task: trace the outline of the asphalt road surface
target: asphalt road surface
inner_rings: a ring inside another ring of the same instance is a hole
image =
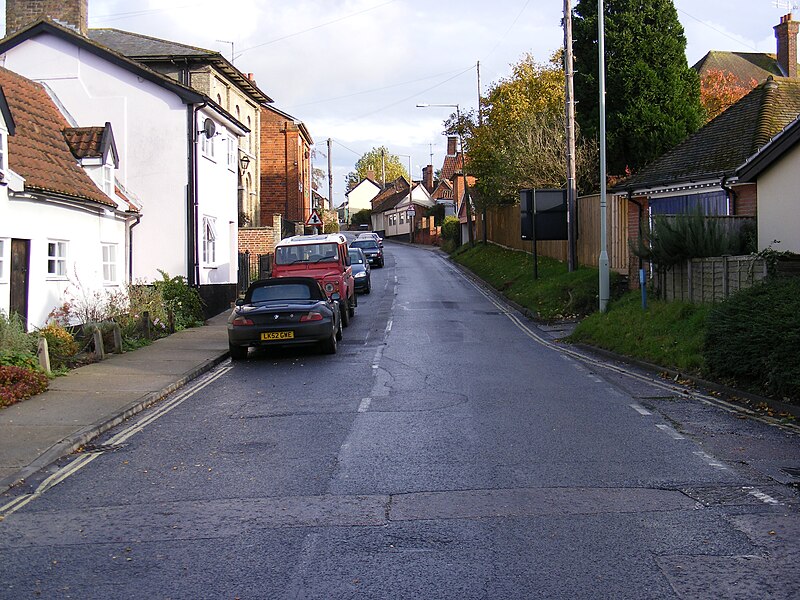
[[[373,270],[373,293],[363,296],[335,357],[306,351],[252,353],[247,362],[227,363],[160,404],[104,436],[95,452],[79,454],[58,465],[59,482],[0,522],[0,598],[155,598],[271,599],[800,598],[798,498],[792,485],[800,473],[799,430],[739,412],[711,398],[693,397],[672,383],[581,356],[482,290],[437,252],[386,242],[386,268]]]

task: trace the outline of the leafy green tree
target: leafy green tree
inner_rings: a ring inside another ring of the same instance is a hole
[[[548,63],[538,63],[530,53],[512,67],[512,75],[491,85],[483,104],[483,121],[478,123],[474,112],[463,114],[460,123],[454,114],[445,125],[449,133],[458,133],[466,137],[468,174],[476,177],[477,203],[481,205],[512,203],[517,202],[519,189],[534,187],[562,187],[566,184],[564,87],[565,83],[560,53],[555,53]],[[579,182],[582,189],[594,187],[588,181],[592,179],[595,152],[593,144],[581,141],[576,148],[576,161],[579,171]]]
[[[371,224],[371,209],[362,209],[352,214],[351,224],[357,227],[363,224]]]
[[[382,160],[385,165],[386,181],[393,181],[401,176],[405,177],[408,181],[409,176],[399,157],[389,152],[385,146],[381,146],[373,149],[365,153],[355,164],[355,170],[350,172],[347,177],[347,189],[351,190],[359,183],[366,178],[369,171],[373,171],[377,182],[383,184],[380,180],[382,176]]]
[[[704,111],[701,104],[698,73],[688,67],[685,54],[686,39],[672,0],[604,0],[606,84],[607,161],[609,175],[623,175],[628,167],[634,171],[650,162],[682,141],[703,123]],[[599,135],[598,24],[598,0],[579,0],[574,8],[573,27],[574,36],[576,117],[584,135],[596,140]]]

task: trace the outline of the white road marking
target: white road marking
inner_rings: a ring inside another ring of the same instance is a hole
[[[358,408],[358,413],[362,413],[367,411],[370,405],[371,401],[371,397],[365,397],[367,398],[363,398]]]
[[[653,414],[647,410],[639,404],[634,403],[629,405],[632,408],[641,415],[645,416],[649,416]]]
[[[386,326],[385,330],[385,334],[387,334],[391,331],[393,323],[392,319],[389,319]]]
[[[710,466],[728,471],[728,467],[724,464],[720,462],[712,456],[702,451],[696,451],[692,453],[701,458]]]
[[[682,435],[675,430],[669,426],[665,424],[656,424],[657,429],[658,428],[674,439],[679,440],[686,439]]]
[[[190,397],[232,369],[232,367],[228,362],[227,366],[221,368],[184,389],[173,398],[160,406],[144,419],[124,429],[107,442],[108,446],[118,445],[176,407]],[[83,454],[42,481],[33,493],[20,496],[0,508],[0,520],[15,512],[42,495],[51,488],[65,480],[100,456],[104,452],[94,452],[90,454]]]
[[[748,494],[753,496],[765,503],[771,505],[780,505],[781,503],[776,499],[754,488],[748,487],[743,487],[742,489],[747,491]]]

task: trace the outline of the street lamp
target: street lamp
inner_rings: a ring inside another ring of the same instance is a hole
[[[409,162],[409,167],[408,171],[409,177],[409,201],[410,209],[414,210],[413,209],[413,195],[412,197],[413,189],[412,162],[412,155],[399,154],[396,156],[400,156],[408,158]],[[411,221],[409,222],[410,236],[410,240],[412,244],[414,241],[414,219],[415,211],[411,216]]]
[[[600,167],[600,254],[598,259],[599,273],[599,312],[606,312],[610,295],[609,284],[609,262],[607,250],[607,242],[606,221],[607,217],[606,194],[606,117],[605,88],[604,23],[603,0],[598,0],[598,17],[599,89]]]
[[[469,185],[467,180],[466,165],[466,161],[463,138],[461,131],[460,110],[459,104],[442,104],[420,103],[416,105],[417,108],[444,107],[455,108],[457,117],[459,142],[461,148],[462,160],[462,175],[464,179],[467,225],[469,245],[474,247],[474,236],[472,226],[472,220],[471,203],[469,191]],[[486,235],[486,223],[484,218],[483,228],[484,230],[484,238]]]

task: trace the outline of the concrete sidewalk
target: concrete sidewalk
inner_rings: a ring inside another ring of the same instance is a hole
[[[228,311],[209,320],[205,326],[184,330],[156,341],[151,345],[73,370],[68,375],[51,380],[48,391],[0,410],[0,493],[83,445],[103,432],[161,399],[226,359],[228,355],[226,324]]]

